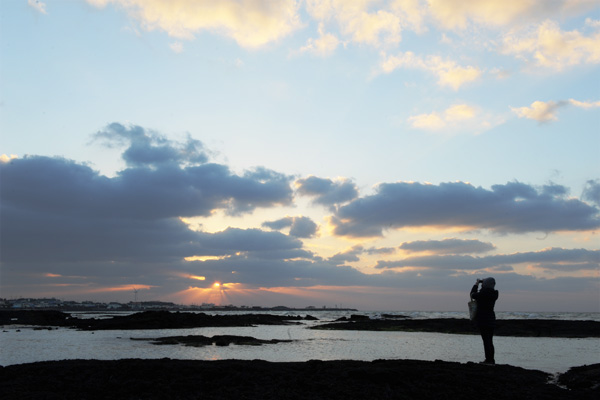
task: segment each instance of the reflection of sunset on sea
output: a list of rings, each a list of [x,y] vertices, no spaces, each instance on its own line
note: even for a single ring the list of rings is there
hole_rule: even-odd
[[[75,300],[130,302],[135,286],[141,301],[301,307],[343,304],[348,307],[381,310],[464,310],[465,291],[474,280],[494,276],[502,293],[498,308],[517,311],[598,311],[598,284],[600,277],[600,169],[598,163],[600,44],[600,3],[596,1],[322,0],[241,1],[87,0],[82,2],[2,1],[2,36],[0,64],[3,79],[0,126],[2,134],[0,209],[1,297],[6,298],[46,296]],[[41,73],[31,73],[33,66],[50,66]],[[84,55],[73,48],[94,48]]]

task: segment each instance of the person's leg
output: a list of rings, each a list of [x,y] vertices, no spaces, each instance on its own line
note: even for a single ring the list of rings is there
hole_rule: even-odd
[[[481,327],[480,330],[484,346],[485,357],[485,361],[491,363],[495,363],[495,350],[493,344],[493,339],[494,327]]]

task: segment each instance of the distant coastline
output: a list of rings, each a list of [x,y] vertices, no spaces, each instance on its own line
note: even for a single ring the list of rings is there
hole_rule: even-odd
[[[72,301],[66,301],[54,298],[32,298],[4,299],[0,298],[0,309],[27,310],[53,310],[73,312],[83,311],[96,312],[119,311],[157,311],[161,310],[176,311],[249,311],[253,312],[280,311],[306,312],[313,311],[358,311],[358,309],[350,308],[323,306],[319,307],[315,306],[299,307],[276,306],[272,307],[254,306],[216,305],[212,303],[205,303],[198,305],[183,305],[170,302],[156,301],[144,301],[123,303],[113,302],[108,303],[87,301],[80,302]]]

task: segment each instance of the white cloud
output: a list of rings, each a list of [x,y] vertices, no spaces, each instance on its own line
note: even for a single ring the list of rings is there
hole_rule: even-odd
[[[477,113],[476,109],[466,104],[460,104],[449,107],[443,113],[433,112],[429,114],[421,114],[409,117],[408,121],[413,128],[434,131],[438,131],[447,128],[455,128],[458,123],[463,123],[476,117]]]
[[[534,101],[530,107],[521,107],[515,108],[511,107],[511,110],[521,118],[526,118],[538,121],[539,123],[554,121],[558,120],[557,112],[561,108],[570,104],[577,107],[585,109],[600,107],[600,101],[590,102],[579,101],[574,99],[570,99],[567,101],[562,100],[557,102],[553,101],[544,102],[542,101]]]
[[[434,18],[444,27],[450,29],[463,29],[467,27],[469,20],[484,25],[488,25],[499,26],[508,24],[523,17],[532,15],[535,11],[539,11],[539,2],[532,0],[506,1],[502,0],[479,0],[475,1],[453,0],[428,0],[430,11]]]
[[[573,99],[569,99],[569,103],[577,107],[588,109],[598,107],[600,107],[600,101],[590,102],[584,102]]]
[[[319,38],[317,39],[309,38],[306,45],[299,49],[299,53],[308,52],[320,56],[327,56],[333,53],[340,43],[339,39],[333,34],[324,32],[323,24],[320,24],[319,29]]]
[[[315,19],[321,22],[333,20],[338,24],[341,34],[349,37],[353,42],[375,46],[398,44],[401,40],[401,18],[395,11],[388,9],[379,9],[370,13],[368,9],[371,2],[368,0],[349,1],[345,0],[308,0],[306,3],[306,8],[309,14]],[[400,1],[398,4],[394,3],[394,5],[401,8],[402,5]]]
[[[40,1],[36,0],[28,0],[28,5],[37,11],[43,14],[47,14],[46,8],[46,4]]]
[[[576,30],[566,32],[561,30],[555,21],[546,21],[537,27],[535,31],[523,34],[513,32],[508,34],[504,39],[502,52],[506,54],[514,54],[536,65],[557,70],[561,70],[569,66],[584,64],[595,64],[600,63],[600,30],[587,36]]]
[[[515,108],[511,107],[511,110],[515,113],[521,118],[526,118],[535,120],[539,122],[547,122],[555,120],[559,120],[556,115],[558,108],[564,105],[564,102],[555,102],[551,101],[547,102],[539,101],[534,101],[530,107],[525,107]]]
[[[137,19],[146,30],[163,30],[170,36],[180,39],[192,39],[197,32],[208,31],[234,39],[241,46],[247,48],[257,48],[278,40],[289,34],[301,26],[298,10],[298,1],[267,2],[251,0],[222,0],[218,1],[206,0],[187,1],[182,0],[86,0],[91,4],[98,7],[103,7],[112,3],[124,8],[130,15]]]
[[[407,52],[392,56],[384,56],[381,65],[382,72],[389,73],[398,68],[404,68],[421,69],[426,70],[438,76],[438,84],[441,86],[448,86],[457,91],[462,85],[476,80],[481,76],[482,72],[478,67],[468,66],[460,66],[451,60],[444,60],[438,56],[430,56],[425,59],[416,55],[412,52]]]
[[[179,53],[183,52],[183,44],[180,42],[174,42],[169,45],[172,51],[179,54]]]

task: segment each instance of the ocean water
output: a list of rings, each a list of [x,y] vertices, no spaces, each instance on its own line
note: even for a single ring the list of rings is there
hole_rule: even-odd
[[[312,326],[352,314],[344,311],[310,311],[310,315],[317,317],[320,321],[304,321],[299,325],[213,328],[142,330],[79,331],[70,329],[35,330],[31,327],[12,325],[3,327],[0,333],[0,366],[50,360],[78,359],[162,358],[208,360],[233,359],[259,359],[276,362],[294,361],[351,359],[369,361],[380,359],[399,359],[440,360],[465,363],[470,361],[478,362],[483,360],[483,347],[480,335],[463,335],[417,332],[328,331],[307,329]],[[571,367],[600,362],[600,339],[526,338],[496,336],[494,340],[496,351],[496,362],[553,373],[564,372]],[[284,339],[292,342],[254,346],[226,346],[187,347],[179,345],[153,345],[148,341],[153,338],[165,336],[198,335],[211,336],[223,334],[254,337],[260,339]],[[498,312],[497,318],[600,320],[599,313],[508,313]],[[453,312],[414,312],[385,313],[409,316],[413,318],[465,318],[465,313]],[[109,316],[111,314],[77,314],[81,318]],[[377,318],[382,314],[377,312],[353,312]],[[306,312],[288,314],[305,316]],[[286,312],[272,312],[279,315]],[[132,338],[149,340],[131,340]]]

